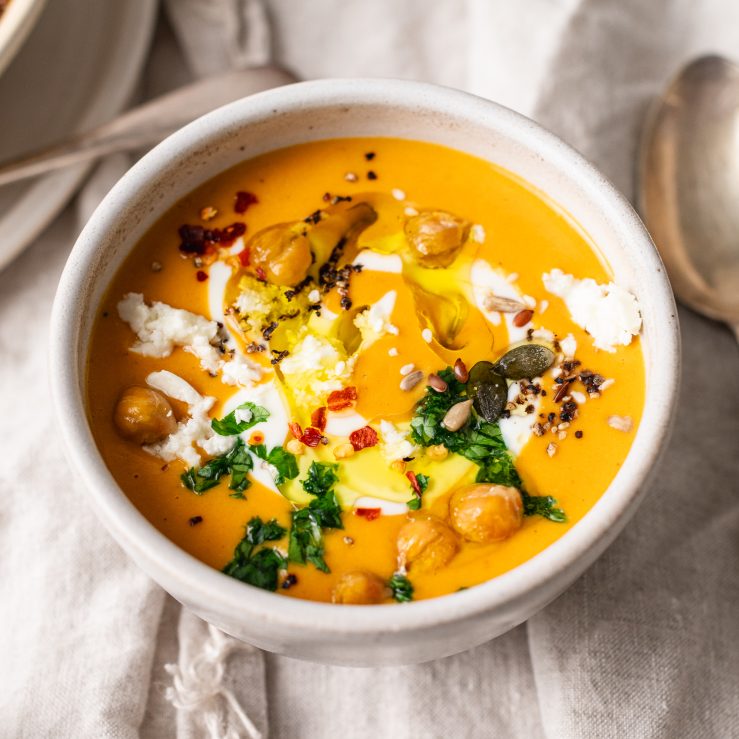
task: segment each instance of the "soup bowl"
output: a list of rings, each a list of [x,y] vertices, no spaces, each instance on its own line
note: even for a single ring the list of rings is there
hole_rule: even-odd
[[[151,577],[186,607],[231,635],[268,650],[303,659],[349,665],[373,665],[419,662],[448,655],[479,645],[520,624],[564,591],[611,543],[640,504],[669,431],[679,374],[679,334],[672,292],[662,264],[647,233],[631,206],[588,162],[559,139],[526,118],[496,104],[458,91],[414,82],[382,80],[324,80],[291,85],[240,100],[204,116],[162,142],[131,169],[103,200],[77,241],[61,279],[52,315],[51,372],[55,409],[69,459],[84,483],[89,499],[112,536]],[[586,516],[541,553],[512,570],[485,583],[451,595],[400,605],[342,606],[283,597],[243,584],[198,561],[166,538],[135,508],[109,473],[92,436],[85,405],[86,357],[95,312],[110,279],[137,241],[165,210],[199,185],[238,162],[275,149],[312,140],[357,136],[389,136],[437,143],[491,161],[529,183],[587,233],[613,271],[616,280],[634,293],[641,304],[646,375],[646,404],[631,450],[610,486]]]

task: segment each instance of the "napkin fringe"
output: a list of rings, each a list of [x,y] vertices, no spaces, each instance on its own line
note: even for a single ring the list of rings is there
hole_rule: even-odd
[[[217,628],[209,626],[209,638],[204,642],[201,650],[189,662],[182,665],[166,664],[165,669],[172,677],[172,685],[166,688],[165,697],[174,706],[189,713],[198,714],[211,739],[240,739],[241,735],[239,730],[229,725],[228,710],[224,711],[224,702],[238,720],[250,739],[262,739],[262,735],[241,706],[232,691],[223,685],[226,662],[231,653],[238,649],[251,650],[249,646],[229,637]]]

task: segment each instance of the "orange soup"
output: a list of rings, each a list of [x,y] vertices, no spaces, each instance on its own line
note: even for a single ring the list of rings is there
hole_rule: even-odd
[[[622,286],[612,283],[608,265],[576,225],[525,183],[487,162],[431,143],[379,138],[328,140],[283,149],[246,161],[206,183],[166,212],[137,245],[113,279],[96,318],[88,364],[88,412],[99,450],[122,489],[155,527],[194,557],[246,583],[288,596],[339,603],[392,603],[443,595],[487,581],[536,555],[580,520],[608,487],[629,451],[643,406],[645,383],[638,301]]]

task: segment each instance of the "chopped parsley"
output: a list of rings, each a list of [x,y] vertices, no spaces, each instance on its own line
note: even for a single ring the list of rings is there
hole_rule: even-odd
[[[190,468],[181,475],[183,485],[198,495],[218,485],[223,476],[230,474],[231,478],[228,488],[234,491],[230,497],[245,499],[244,492],[252,485],[247,473],[253,470],[254,463],[252,454],[259,457],[273,466],[276,471],[274,484],[281,485],[286,480],[296,478],[299,472],[295,456],[281,447],[274,447],[268,454],[264,445],[247,447],[241,438],[237,438],[231,450],[210,460],[200,468]]]
[[[399,573],[395,573],[388,582],[388,585],[391,590],[393,598],[399,602],[408,602],[412,600],[414,591],[413,586],[409,579],[404,575]]]
[[[212,419],[211,424],[213,429],[217,434],[225,436],[238,435],[269,418],[269,411],[263,407],[250,402],[245,402],[221,419]]]
[[[285,568],[287,563],[285,557],[273,548],[263,547],[255,552],[255,548],[267,541],[275,541],[283,538],[287,531],[274,519],[264,523],[260,517],[254,517],[248,522],[244,536],[235,549],[232,560],[222,569],[225,574],[247,583],[266,590],[275,591],[278,584],[278,574],[280,570]]]
[[[423,493],[427,490],[430,478],[426,475],[422,473],[415,473],[409,470],[406,474],[409,479],[413,497],[407,502],[408,510],[420,510],[422,503],[422,499]]]
[[[251,447],[251,451],[258,457],[274,467],[277,473],[274,480],[276,485],[280,485],[289,479],[294,479],[300,473],[295,455],[289,452],[280,446],[274,447],[268,453],[264,444],[256,445]]]
[[[498,423],[489,423],[473,412],[470,422],[457,432],[448,431],[440,424],[446,413],[453,405],[466,399],[466,386],[457,380],[451,368],[446,368],[437,374],[447,383],[447,390],[443,392],[429,389],[418,405],[411,423],[411,440],[422,446],[442,444],[451,452],[462,455],[479,466],[476,481],[516,487],[521,491],[525,515],[540,515],[555,522],[566,522],[566,515],[552,496],[532,496],[526,492],[512,456],[505,444]]]
[[[332,487],[338,480],[336,469],[338,465],[313,461],[308,471],[307,476],[301,483],[305,491],[315,496],[306,507],[293,512],[288,547],[288,560],[301,564],[310,563],[323,572],[331,572],[324,559],[323,528],[342,529],[343,525],[341,518],[341,509]]]
[[[239,438],[231,450],[210,460],[200,468],[191,467],[181,475],[181,480],[184,486],[199,495],[218,485],[222,477],[227,474],[231,475],[230,489],[242,494],[251,484],[246,474],[253,468],[253,461],[243,440]]]

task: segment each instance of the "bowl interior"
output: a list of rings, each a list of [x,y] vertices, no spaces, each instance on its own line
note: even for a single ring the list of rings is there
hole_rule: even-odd
[[[317,618],[316,628],[345,632],[400,631],[502,606],[539,588],[539,596],[531,602],[539,608],[573,581],[613,540],[643,496],[645,482],[668,430],[678,374],[678,333],[672,294],[661,263],[639,219],[625,200],[582,158],[555,137],[512,111],[466,94],[429,85],[387,80],[337,80],[303,83],[253,96],[205,116],[166,140],[142,160],[112,190],[84,230],[66,268],[54,309],[52,359],[54,397],[69,453],[84,478],[102,518],[130,554],[176,596],[219,625],[229,626],[219,615],[227,608],[285,624]],[[158,534],[125,498],[102,463],[90,434],[83,407],[83,383],[88,340],[96,307],[112,276],[132,247],[161,213],[201,183],[242,160],[281,147],[317,139],[378,135],[422,140],[448,146],[495,163],[529,183],[577,223],[612,269],[616,280],[639,297],[643,315],[643,343],[647,376],[646,407],[632,449],[613,483],[587,516],[545,551],[509,573],[467,591],[398,608],[378,606],[344,609],[324,604],[294,601],[250,588],[201,565]],[[187,589],[181,581],[183,567],[189,572]]]

